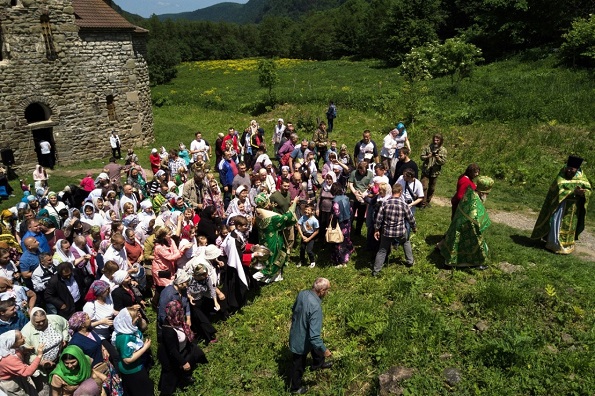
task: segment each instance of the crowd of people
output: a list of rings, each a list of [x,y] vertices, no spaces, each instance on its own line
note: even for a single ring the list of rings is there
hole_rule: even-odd
[[[415,265],[409,237],[417,228],[415,210],[430,207],[437,180],[448,158],[442,135],[436,134],[421,151],[419,167],[414,158],[404,123],[398,123],[377,146],[367,129],[353,149],[331,137],[323,120],[311,136],[299,136],[294,126],[279,119],[269,138],[254,119],[241,133],[231,127],[210,143],[198,131],[188,148],[182,143],[176,148],[153,148],[149,156],[150,169],[144,169],[133,149],[128,149],[123,164],[118,163],[121,142],[115,131],[109,134],[113,157],[98,176],[88,171],[79,184],[66,186],[56,193],[45,169],[38,165],[33,173],[33,185],[21,179],[22,199],[15,207],[2,210],[0,226],[0,387],[7,394],[34,395],[48,383],[53,394],[102,394],[151,395],[154,387],[147,371],[152,367],[151,340],[144,337],[149,321],[145,311],[151,307],[157,314],[156,326],[161,375],[158,390],[166,396],[193,383],[192,370],[208,361],[201,347],[218,341],[213,320],[225,320],[246,305],[249,290],[283,279],[284,268],[291,262],[312,268],[322,264],[316,256],[322,247],[330,249],[330,265],[340,268],[349,265],[356,238],[375,256],[371,275],[378,276],[393,246],[403,245],[406,266]],[[482,234],[490,224],[483,203],[494,181],[480,174],[479,166],[471,164],[459,179],[453,205],[452,223],[443,241],[437,245],[447,265],[485,268],[488,248]],[[294,366],[292,390],[298,391],[305,360],[298,356]],[[328,282],[313,288],[319,298],[328,287]],[[331,103],[327,117],[336,118],[336,107]],[[582,198],[590,194],[590,187],[581,187]],[[361,235],[366,223],[367,235]]]

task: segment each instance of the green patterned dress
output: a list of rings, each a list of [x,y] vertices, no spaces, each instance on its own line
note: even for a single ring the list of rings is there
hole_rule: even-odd
[[[547,239],[546,248],[556,253],[563,254],[568,254],[575,250],[575,241],[584,229],[586,212],[591,192],[591,184],[580,169],[571,180],[565,178],[565,168],[562,168],[549,190],[533,230],[531,238],[536,239]],[[579,196],[574,193],[576,187],[585,189],[584,196]]]
[[[294,225],[297,221],[295,214],[296,205],[294,202],[285,214],[279,214],[263,219],[257,217],[257,225],[259,232],[260,243],[266,246],[271,252],[265,268],[261,271],[264,276],[270,279],[276,276],[286,263],[288,255],[284,247],[285,243],[283,231],[286,228]]]
[[[445,264],[456,267],[470,267],[483,265],[487,259],[488,247],[483,237],[484,231],[490,226],[491,222],[488,216],[485,208],[477,193],[469,187],[459,204],[448,230],[444,241],[439,245],[440,253],[445,259]]]

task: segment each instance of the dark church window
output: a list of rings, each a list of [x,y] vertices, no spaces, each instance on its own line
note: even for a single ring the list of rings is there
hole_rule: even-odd
[[[116,108],[113,95],[107,95],[106,98],[106,105],[108,112],[108,117],[109,121],[117,121]]]
[[[51,28],[50,22],[49,15],[45,14],[40,17],[42,31],[46,52],[46,58],[51,61],[57,60],[57,55],[55,49]]]
[[[25,110],[25,117],[28,123],[35,123],[48,120],[49,116],[48,112],[44,106],[38,103],[31,103]]]

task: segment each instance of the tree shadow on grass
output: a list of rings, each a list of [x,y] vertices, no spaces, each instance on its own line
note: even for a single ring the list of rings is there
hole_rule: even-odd
[[[516,235],[511,235],[510,237],[515,244],[520,245],[526,247],[531,247],[533,248],[540,247],[545,244],[542,241],[538,240],[532,239],[524,235],[514,234]]]
[[[439,250],[435,248],[435,247],[444,237],[444,235],[430,235],[426,236],[425,241],[429,246],[434,247],[427,256],[426,255],[426,260],[430,263],[434,265],[439,269],[452,269],[452,267],[445,265],[444,257],[440,254]]]

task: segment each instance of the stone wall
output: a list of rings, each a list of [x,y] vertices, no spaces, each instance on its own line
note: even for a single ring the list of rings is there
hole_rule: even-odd
[[[147,66],[144,57],[144,37],[129,30],[98,30],[80,29],[76,24],[71,0],[49,0],[43,3],[23,0],[15,7],[10,7],[10,0],[0,0],[0,24],[3,47],[3,59],[0,63],[0,149],[10,148],[14,151],[17,169],[30,170],[37,163],[32,130],[40,128],[52,128],[59,165],[110,156],[109,135],[112,129],[118,130],[124,148],[145,145],[153,140],[153,124]],[[25,110],[32,102],[41,104],[48,116],[46,121],[30,124],[25,117]],[[47,38],[43,35],[40,19],[44,14],[49,16],[53,47],[57,56],[55,60],[47,60]],[[106,99],[108,95],[113,95],[116,118],[109,120]]]

